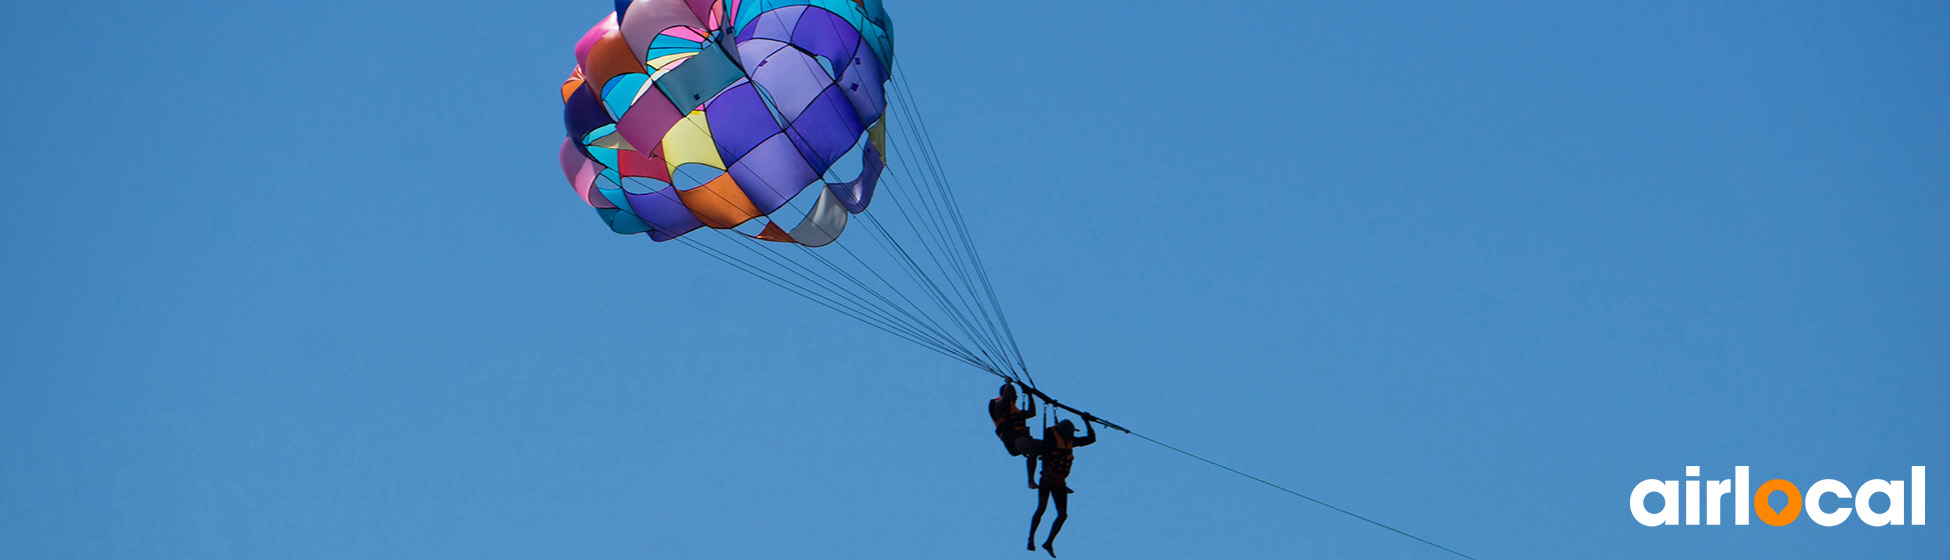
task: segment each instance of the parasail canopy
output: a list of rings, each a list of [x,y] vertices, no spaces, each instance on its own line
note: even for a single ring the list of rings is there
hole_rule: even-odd
[[[648,233],[653,240],[668,241],[703,228],[738,229],[761,240],[824,246],[842,234],[849,217],[868,208],[885,164],[884,120],[893,51],[888,19],[878,4],[843,0],[769,1],[646,0],[616,3],[616,11],[593,26],[576,45],[577,67],[562,88],[567,135],[559,155],[565,173],[579,194],[618,234]]]
[[[575,44],[576,67],[561,88],[566,136],[558,155],[573,191],[617,234],[644,234],[657,242],[678,241],[741,270],[861,321],[1005,378],[1032,382],[909,91],[896,80],[892,24],[878,0],[621,0]]]

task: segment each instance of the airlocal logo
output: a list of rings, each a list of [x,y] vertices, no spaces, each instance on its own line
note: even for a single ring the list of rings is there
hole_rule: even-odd
[[[1648,479],[1638,483],[1631,495],[1631,513],[1644,526],[1680,525],[1683,506],[1685,525],[1701,525],[1701,501],[1705,504],[1705,525],[1720,525],[1722,509],[1726,496],[1732,493],[1733,525],[1749,525],[1749,503],[1756,517],[1768,525],[1779,527],[1794,523],[1805,509],[1809,519],[1822,526],[1832,527],[1842,524],[1853,514],[1868,526],[1905,525],[1906,513],[1908,525],[1925,526],[1925,467],[1914,465],[1906,488],[1905,481],[1870,480],[1853,489],[1836,480],[1822,480],[1809,486],[1804,497],[1802,490],[1787,480],[1776,479],[1763,482],[1755,493],[1750,492],[1748,466],[1737,466],[1732,480],[1705,480],[1705,497],[1702,501],[1700,480],[1684,480],[1684,500],[1679,499],[1681,481]],[[1824,511],[1821,498],[1828,495],[1854,500],[1854,508],[1842,507]],[[1646,499],[1653,494],[1659,494],[1665,503],[1659,512],[1646,510]],[[1889,505],[1882,511],[1874,511],[1871,498],[1877,495],[1886,496]],[[1687,466],[1686,477],[1700,477],[1700,467]]]

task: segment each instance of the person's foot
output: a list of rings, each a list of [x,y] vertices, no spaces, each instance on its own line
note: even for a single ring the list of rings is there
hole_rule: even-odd
[[[1066,486],[1064,490],[1066,494],[1069,494],[1074,493],[1074,490]]]
[[[1056,556],[1053,547],[1053,541],[1047,541],[1043,544],[1042,548],[1048,553],[1050,557],[1055,558]]]
[[[1027,550],[1032,552],[1036,550],[1036,546],[1033,535],[1028,538],[1027,544]]]

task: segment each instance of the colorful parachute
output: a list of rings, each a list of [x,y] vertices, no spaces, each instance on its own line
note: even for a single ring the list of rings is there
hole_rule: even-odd
[[[836,240],[852,216],[868,207],[885,164],[886,89],[893,58],[890,22],[877,0],[617,0],[615,12],[590,29],[576,46],[577,67],[562,88],[567,136],[558,158],[576,193],[618,234],[648,233],[653,240],[668,241],[702,228],[734,229],[758,239],[820,247]]]
[[[655,242],[675,241],[821,305],[999,376],[1031,380],[916,106],[894,63],[890,21],[878,0],[618,0],[614,11],[589,30],[575,46],[576,68],[561,88],[567,134],[558,159],[574,190],[618,234],[646,233]]]

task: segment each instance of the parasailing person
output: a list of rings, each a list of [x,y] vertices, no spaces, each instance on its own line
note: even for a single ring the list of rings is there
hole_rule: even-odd
[[[1076,429],[1073,423],[1066,419],[1054,426],[1045,429],[1045,437],[1042,443],[1042,478],[1038,488],[1038,506],[1033,516],[1028,542],[1028,551],[1036,550],[1035,535],[1047,506],[1053,499],[1058,516],[1052,522],[1049,535],[1041,546],[1051,557],[1055,558],[1053,543],[1067,519],[1067,497],[1070,492],[1066,482],[1074,461],[1073,448],[1095,444],[1093,417],[1086,414],[1084,418],[1088,432],[1081,439],[1075,436]]]
[[[1002,384],[999,390],[999,396],[989,401],[988,410],[995,427],[995,432],[1011,456],[1023,456],[1026,461],[1026,471],[1029,489],[1038,489],[1035,477],[1036,466],[1042,449],[1041,441],[1035,439],[1025,421],[1036,416],[1034,400],[1031,396],[1027,405],[1021,408],[1017,407],[1018,392],[1015,387],[1015,381]]]

